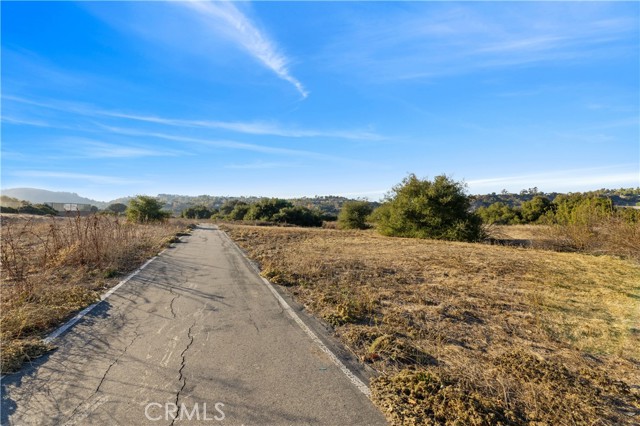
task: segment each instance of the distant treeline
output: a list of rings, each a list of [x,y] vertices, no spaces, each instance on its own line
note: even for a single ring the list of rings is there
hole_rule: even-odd
[[[543,224],[576,225],[589,223],[607,218],[616,217],[627,222],[640,222],[640,210],[631,208],[635,204],[617,204],[614,200],[619,197],[626,200],[632,197],[628,195],[612,197],[600,191],[582,193],[558,194],[552,198],[545,195],[533,195],[526,200],[518,204],[514,202],[510,204],[501,201],[497,201],[487,206],[482,206],[476,209],[475,213],[480,216],[484,224],[498,224],[505,225],[538,223]]]
[[[582,195],[588,197],[608,198],[614,206],[635,206],[640,205],[640,188],[602,189],[593,191],[570,193],[567,194],[554,192],[548,193],[539,191],[535,186],[534,188],[524,189],[518,193],[510,193],[504,190],[500,193],[494,193],[483,195],[474,195],[472,205],[475,210],[481,207],[488,207],[493,204],[499,202],[504,204],[509,207],[521,207],[523,203],[533,200],[534,197],[539,196],[546,198],[553,202],[559,195]]]
[[[156,198],[162,203],[165,210],[169,211],[175,216],[181,216],[184,211],[197,206],[206,208],[211,211],[215,211],[219,210],[231,202],[240,202],[248,204],[254,204],[264,200],[265,197],[249,196],[231,197],[233,196],[212,196],[208,195],[190,196],[166,194],[159,194]],[[330,196],[322,196],[295,198],[285,200],[294,206],[305,207],[309,209],[315,209],[325,214],[337,216],[341,208],[344,203],[353,200],[345,197],[328,195]],[[121,203],[127,205],[132,198],[128,197],[112,201],[112,204]],[[375,207],[380,204],[372,202]]]

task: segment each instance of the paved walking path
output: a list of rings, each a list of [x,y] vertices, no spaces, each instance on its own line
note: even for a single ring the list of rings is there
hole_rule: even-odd
[[[293,320],[223,232],[210,225],[202,225],[181,243],[163,253],[55,342],[60,348],[19,373],[3,377],[1,424],[24,425],[167,425],[171,424],[250,425],[296,425],[300,424],[361,425],[385,424],[382,415],[331,359]],[[182,407],[177,418],[173,419],[176,407]]]

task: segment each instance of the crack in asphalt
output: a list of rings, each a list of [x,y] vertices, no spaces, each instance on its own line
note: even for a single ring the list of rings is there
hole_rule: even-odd
[[[173,426],[178,417],[180,413],[179,399],[182,392],[186,386],[186,377],[183,376],[183,370],[186,365],[186,353],[189,349],[193,343],[194,337],[191,333],[193,327],[195,326],[196,322],[195,322],[188,328],[187,335],[189,342],[184,350],[182,351],[181,356],[182,359],[181,364],[179,371],[179,382],[182,382],[182,385],[176,394],[175,405],[178,409],[170,425]]]
[[[98,385],[93,393],[89,396],[80,402],[74,409],[71,414],[65,422],[66,423],[70,421],[75,416],[79,409],[99,392],[102,385],[110,371],[118,362],[121,358],[141,335],[137,332],[141,325],[138,325],[134,331],[134,336],[130,343],[126,345],[122,351],[116,358],[107,368],[104,373]]]
[[[260,330],[256,323],[253,319],[251,314],[249,311],[249,320],[251,323],[255,328],[258,334],[260,333]]]
[[[182,295],[179,293],[174,293],[173,289],[169,287],[170,293],[175,295],[172,299],[170,303],[170,310],[172,315],[174,319],[176,318],[176,314],[174,310],[174,302]]]

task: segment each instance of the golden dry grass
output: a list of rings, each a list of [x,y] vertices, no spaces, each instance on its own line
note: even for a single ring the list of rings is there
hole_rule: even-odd
[[[269,228],[234,225],[224,228],[261,266],[264,276],[287,287],[311,311],[333,325],[337,334],[352,351],[382,374],[372,384],[374,399],[393,424],[512,424],[545,425],[639,424],[640,415],[640,264],[616,258],[498,246],[382,237],[371,231],[342,231],[321,229]]]
[[[125,223],[121,219],[110,217],[45,218],[41,217],[3,215],[1,219],[1,242],[0,273],[2,278],[0,290],[0,323],[1,373],[16,371],[24,362],[51,349],[40,340],[45,334],[63,322],[77,311],[96,301],[101,293],[118,282],[119,277],[138,267],[144,260],[154,255],[175,238],[177,233],[185,230],[186,223],[174,221],[156,225],[142,225]]]

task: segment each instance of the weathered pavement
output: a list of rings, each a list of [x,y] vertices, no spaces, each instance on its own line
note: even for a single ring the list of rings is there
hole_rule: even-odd
[[[383,417],[368,399],[286,313],[269,289],[247,263],[225,234],[211,226],[200,226],[185,242],[166,251],[56,341],[59,348],[19,373],[3,377],[1,424],[22,425],[141,425],[198,424],[221,425],[295,425],[299,424],[366,425],[385,424]],[[172,419],[175,406],[183,406],[182,418]]]

